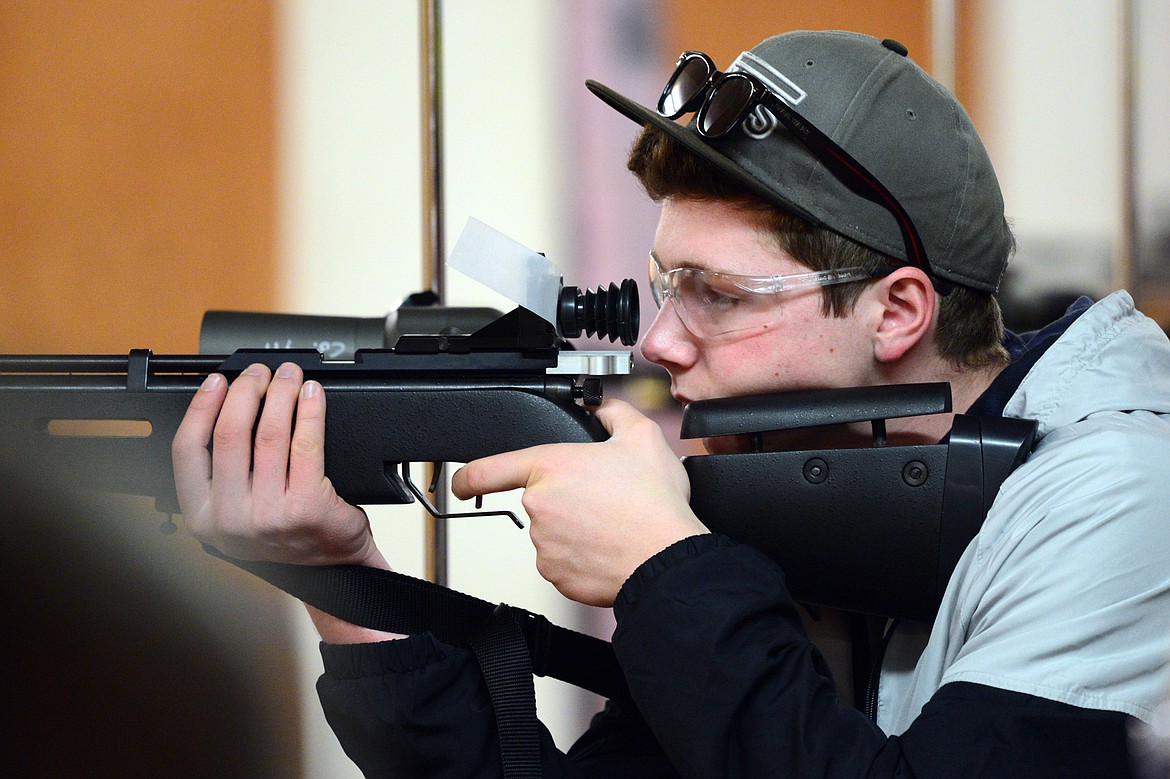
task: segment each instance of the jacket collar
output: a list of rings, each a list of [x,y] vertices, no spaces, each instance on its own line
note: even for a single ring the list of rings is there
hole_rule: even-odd
[[[966,413],[977,416],[1002,416],[1007,403],[1016,392],[1024,378],[1036,363],[1045,353],[1094,302],[1089,298],[1081,296],[1069,307],[1061,318],[1038,330],[1020,334],[1009,331],[1005,332],[1003,343],[1012,361],[977,399]]]

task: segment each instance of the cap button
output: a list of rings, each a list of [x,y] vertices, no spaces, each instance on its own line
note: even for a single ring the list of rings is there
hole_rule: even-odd
[[[882,41],[882,46],[904,57],[908,55],[908,49],[901,43],[892,39],[886,39]]]

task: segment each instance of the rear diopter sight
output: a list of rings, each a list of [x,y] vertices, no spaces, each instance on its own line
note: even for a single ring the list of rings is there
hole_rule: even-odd
[[[576,286],[563,286],[559,294],[557,316],[557,329],[563,338],[578,338],[584,332],[587,336],[608,337],[610,342],[620,339],[622,345],[631,346],[636,343],[639,329],[639,306],[637,286],[635,280],[627,279],[618,286],[611,282],[607,288],[599,287],[594,291],[587,290],[583,292]]]

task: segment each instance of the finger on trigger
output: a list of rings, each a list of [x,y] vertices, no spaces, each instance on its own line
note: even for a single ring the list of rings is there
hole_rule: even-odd
[[[543,447],[534,447],[491,456],[474,461],[461,468],[452,476],[451,484],[452,493],[458,498],[462,499],[527,487],[535,464]]]

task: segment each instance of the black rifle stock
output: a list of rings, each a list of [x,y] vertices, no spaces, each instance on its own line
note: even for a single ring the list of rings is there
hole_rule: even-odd
[[[687,457],[684,463],[692,485],[692,508],[707,527],[759,548],[782,566],[790,592],[797,601],[852,611],[927,622],[933,619],[958,560],[980,528],[1002,483],[1031,451],[1037,423],[1029,420],[956,414],[949,435],[942,443],[889,446],[884,432],[887,419],[946,413],[952,409],[949,384],[936,383],[805,391],[703,401],[690,404],[683,415],[683,438],[740,435],[755,443],[750,452]],[[791,451],[762,451],[763,436],[773,432],[850,423],[871,423],[873,447]]]

